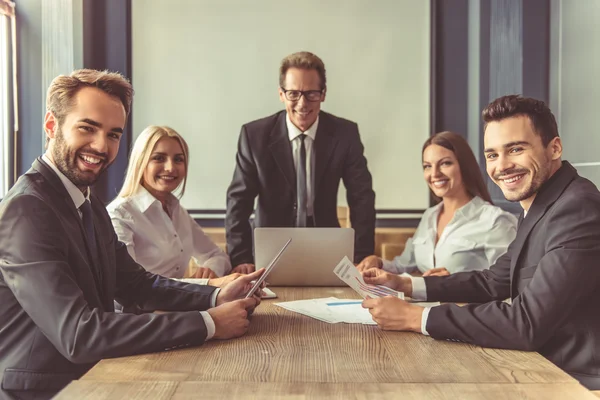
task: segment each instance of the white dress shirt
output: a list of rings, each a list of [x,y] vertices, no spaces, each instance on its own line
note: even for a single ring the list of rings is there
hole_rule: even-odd
[[[84,196],[82,191],[62,173],[50,159],[44,154],[41,159],[48,164],[57,175],[69,194],[81,218],[83,213],[79,210],[81,206],[87,198],[91,203],[89,186],[86,195]],[[207,335],[206,340],[211,339],[214,335],[216,328],[213,320],[209,313],[205,311],[201,311],[200,314],[204,321],[207,328]],[[216,289],[211,297],[211,305],[213,308],[216,304],[216,298],[220,289]]]
[[[181,205],[175,196],[170,195],[167,205],[171,217],[164,211],[161,202],[149,193],[144,187],[140,186],[139,191],[129,198],[118,197],[109,204],[107,208],[119,240],[125,243],[132,258],[150,272],[170,278],[183,278],[192,256],[199,266],[210,268],[217,276],[222,276],[230,272],[232,268],[229,258],[204,232],[201,228]]]
[[[397,273],[418,269],[422,272],[432,268],[445,267],[451,273],[489,268],[500,256],[506,252],[508,245],[515,239],[518,220],[515,216],[488,203],[478,197],[474,197],[469,203],[457,210],[454,216],[445,229],[436,246],[435,239],[437,232],[437,220],[442,203],[428,209],[424,214],[410,244],[408,243],[402,255],[395,258],[392,262],[384,260],[384,269]],[[412,298],[418,300],[427,300],[425,279],[420,277],[411,277],[412,285]],[[426,328],[428,317],[431,307],[425,307],[421,321],[421,330],[423,334],[428,335]],[[424,247],[419,250],[420,245]]]
[[[396,274],[418,270],[423,273],[430,269],[444,267],[451,273],[474,270],[488,269],[507,249],[516,236],[517,218],[513,215],[489,203],[478,197],[474,197],[470,202],[457,210],[452,218],[445,228],[436,244],[438,217],[444,202],[426,210],[413,237],[407,240],[404,252],[392,261],[383,260],[383,269]]]
[[[291,122],[289,115],[286,114],[286,123],[288,131],[289,139],[292,145],[292,151],[294,163],[294,167],[296,170],[300,155],[301,143],[299,136],[303,134],[307,136],[304,140],[307,158],[306,163],[307,194],[308,198],[307,203],[307,216],[313,216],[314,214],[313,208],[314,198],[313,184],[314,180],[314,167],[313,144],[315,139],[319,121],[319,117],[307,131],[303,132]]]

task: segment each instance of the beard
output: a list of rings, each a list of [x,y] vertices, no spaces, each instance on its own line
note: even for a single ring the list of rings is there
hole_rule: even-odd
[[[505,197],[508,201],[517,202],[530,198],[539,191],[541,187],[550,177],[550,163],[547,159],[542,165],[543,165],[532,178],[531,182],[526,186],[518,191],[508,190],[501,185],[499,185]],[[521,168],[515,168],[510,170],[505,171],[501,174],[499,174],[494,177],[496,181],[507,175],[523,173],[529,173],[532,171]]]
[[[65,141],[64,136],[61,129],[58,129],[55,138],[55,143],[52,150],[54,161],[58,169],[76,186],[82,190],[94,184],[110,164],[103,161],[103,165],[97,174],[91,171],[83,171],[79,169],[77,161],[79,150],[72,150]],[[97,152],[90,149],[86,149],[86,153],[93,154],[107,160],[107,155],[102,153]]]
[[[508,201],[517,202],[527,199],[534,195],[539,189],[542,185],[543,181],[538,180],[536,175],[529,185],[520,191],[516,192],[512,191],[503,191],[504,196]]]

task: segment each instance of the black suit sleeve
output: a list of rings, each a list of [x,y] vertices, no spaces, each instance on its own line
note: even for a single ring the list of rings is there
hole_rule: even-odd
[[[0,257],[0,270],[3,280],[27,315],[62,355],[72,363],[92,363],[102,359],[163,350],[169,348],[201,344],[205,340],[207,332],[202,316],[196,311],[159,314],[118,314],[91,307],[77,282],[77,278],[68,262],[70,248],[67,239],[70,233],[65,231],[58,217],[48,204],[34,196],[24,195],[9,200],[0,214],[0,238],[2,242]],[[135,266],[127,271],[134,277],[127,282],[133,285],[129,290],[133,293],[147,287],[149,280],[144,274],[132,273]],[[125,291],[125,287],[121,287],[120,292]],[[203,298],[210,294],[202,293]]]
[[[236,165],[232,181],[227,191],[227,212],[225,221],[226,231],[227,248],[233,268],[242,263],[253,263],[252,240],[252,232],[249,220],[253,210],[255,198],[258,194],[258,172],[253,158],[246,128],[242,127],[238,144],[238,149],[236,157]]]
[[[479,305],[473,304],[462,307],[454,305],[443,305],[431,309],[427,323],[427,331],[436,339],[455,339],[482,346],[489,347],[536,351],[540,349],[552,336],[558,327],[562,326],[580,307],[587,306],[586,302],[600,285],[600,268],[597,268],[600,257],[600,230],[598,224],[600,217],[600,208],[596,199],[587,199],[584,195],[578,202],[571,201],[548,212],[548,226],[552,227],[545,238],[529,237],[530,240],[543,240],[545,254],[537,265],[531,277],[520,278],[529,280],[522,292],[512,300],[512,304],[497,301]]]
[[[487,270],[479,270],[455,273],[448,276],[436,277],[426,277],[425,280],[428,301],[457,302],[482,303],[497,300],[503,300],[510,297],[510,269],[511,259],[510,255],[513,244],[510,244],[507,252],[497,259],[494,265]]]
[[[145,311],[161,310],[166,311],[181,311],[206,310],[210,308],[210,300],[215,288],[211,286],[203,285],[189,284],[173,280],[157,275],[148,272],[131,258],[125,244],[116,240],[116,291],[115,296],[117,301],[124,306],[135,305]]]
[[[372,188],[372,177],[367,166],[367,161],[364,155],[364,148],[359,135],[357,125],[353,124],[354,129],[351,130],[350,147],[348,156],[345,163],[343,175],[343,180],[347,193],[347,200],[349,207],[351,224],[355,231],[355,257],[354,262],[358,263],[368,256],[374,254],[375,216],[375,194]]]

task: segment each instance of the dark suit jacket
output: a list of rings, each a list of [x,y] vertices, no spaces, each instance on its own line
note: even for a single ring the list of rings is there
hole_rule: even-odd
[[[489,270],[459,273],[446,277],[425,278],[428,300],[439,301],[481,303],[460,307],[448,304],[432,308],[428,317],[426,329],[431,336],[437,339],[453,339],[488,347],[537,351],[589,388],[600,389],[600,313],[597,308],[600,303],[600,194],[594,184],[578,175],[575,169],[566,161],[563,165],[539,191],[527,215],[521,222],[515,239],[506,252]],[[512,305],[501,301],[510,297]]]
[[[101,359],[202,344],[207,334],[203,319],[197,310],[210,308],[210,298],[215,288],[207,286],[187,285],[148,273],[131,259],[124,244],[118,241],[107,212],[99,199],[92,195],[95,230],[100,257],[94,263],[91,258],[81,219],[69,194],[53,170],[38,158],[30,170],[20,178],[0,204],[0,377],[1,383],[0,398],[49,398],[72,380],[80,377]],[[145,309],[181,310],[186,312],[158,314],[114,314],[113,298],[125,305],[136,304]]]
[[[234,266],[253,262],[252,233],[249,218],[254,208],[254,200],[258,196],[254,222],[254,227],[291,227],[295,225],[296,209],[296,175],[286,121],[286,112],[282,111],[273,115],[247,124],[242,127],[238,147],[235,172],[227,194],[226,234],[228,251]],[[352,226],[355,230],[355,262],[359,261],[374,252],[375,194],[372,188],[372,179],[363,153],[364,149],[355,123],[321,111],[313,151],[315,159],[314,184],[314,221],[316,227],[339,227],[337,215],[337,196],[339,184],[342,179],[346,188]]]

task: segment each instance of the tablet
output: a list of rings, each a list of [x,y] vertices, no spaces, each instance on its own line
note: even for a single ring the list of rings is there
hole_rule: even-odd
[[[292,240],[292,238],[290,238],[281,249],[277,255],[275,256],[267,267],[264,273],[256,280],[254,285],[247,294],[245,298],[250,298],[265,280],[268,275],[272,272],[277,264],[277,262]]]

